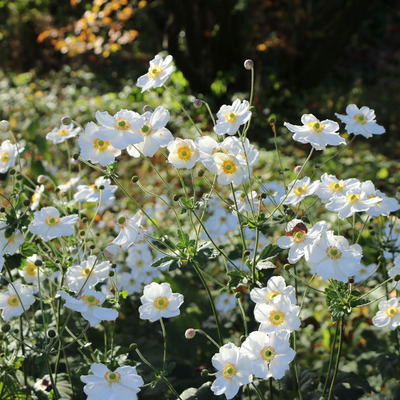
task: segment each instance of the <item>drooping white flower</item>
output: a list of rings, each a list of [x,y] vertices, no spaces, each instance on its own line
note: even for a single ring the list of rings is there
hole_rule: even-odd
[[[240,351],[250,359],[250,366],[252,374],[256,377],[262,379],[267,379],[271,377],[275,379],[281,379],[289,368],[289,363],[294,359],[296,352],[290,347],[289,340],[290,332],[285,330],[281,330],[278,332],[273,332],[269,334],[258,331],[251,332],[242,345]]]
[[[96,113],[96,119],[101,126],[99,128],[99,132],[103,134],[105,140],[109,141],[112,146],[117,149],[122,150],[126,149],[130,145],[139,143],[143,141],[143,137],[139,131],[143,126],[145,119],[137,113],[129,110],[124,109],[117,112],[113,117],[106,111],[102,112],[98,111]]]
[[[374,270],[376,269],[377,265],[374,263],[367,265],[359,264],[358,269],[355,273],[354,277],[354,281],[355,283],[359,283],[365,280],[369,277],[370,277]]]
[[[259,330],[266,333],[276,332],[282,329],[292,332],[300,327],[301,323],[299,317],[300,307],[296,305],[292,304],[291,300],[286,296],[281,294],[274,297],[267,303],[256,304],[254,311],[254,315],[256,320],[261,323]]]
[[[341,180],[337,179],[334,175],[329,175],[325,172],[321,177],[321,181],[316,189],[315,194],[320,198],[323,203],[329,202],[333,197],[338,196],[345,196],[346,192],[353,191],[359,189],[361,184],[357,179],[353,178],[345,180]]]
[[[223,105],[220,109],[217,114],[217,119],[216,124],[214,127],[214,132],[220,135],[225,134],[234,135],[238,130],[240,126],[244,124],[249,120],[251,116],[251,112],[249,109],[249,102],[246,100],[241,101],[237,98],[232,105]]]
[[[362,135],[367,138],[371,138],[373,134],[380,135],[386,132],[383,126],[377,124],[375,120],[375,114],[374,110],[364,106],[359,109],[355,104],[351,104],[346,107],[346,111],[347,115],[343,115],[336,113],[335,114],[342,122],[346,124],[345,128],[348,133],[353,133],[356,135]]]
[[[174,293],[172,291],[169,283],[162,283],[160,284],[153,282],[150,284],[145,286],[144,289],[143,295],[140,299],[143,304],[139,307],[140,319],[147,320],[154,322],[162,318],[169,318],[174,317],[180,314],[179,308],[182,304],[184,300],[182,294]]]
[[[192,169],[195,165],[200,156],[195,144],[192,139],[185,139],[177,138],[166,146],[169,152],[168,158],[168,162],[178,169],[181,168]]]
[[[259,157],[259,153],[253,144],[251,144],[248,138],[242,139],[233,136],[225,138],[224,142],[223,142],[227,150],[235,155],[242,163],[245,167],[246,175],[246,180],[250,179],[249,173],[252,174],[253,167],[257,164]]]
[[[313,226],[309,231],[301,220],[295,219],[287,224],[285,236],[283,236],[277,239],[277,244],[280,248],[289,249],[288,262],[294,264],[301,259],[301,258],[305,253],[307,248],[310,248],[313,244],[322,234],[326,232],[328,226],[325,221],[320,221]]]
[[[106,166],[114,162],[115,158],[121,154],[121,150],[117,149],[112,145],[110,140],[107,139],[108,135],[100,131],[98,126],[93,122],[89,122],[85,128],[85,132],[81,133],[78,139],[78,141],[81,151],[80,155],[85,160],[90,161],[95,164],[99,162],[101,166]]]
[[[19,248],[25,241],[23,233],[18,229],[15,230],[10,237],[7,229],[7,225],[6,221],[0,221],[0,255],[8,254],[11,255],[15,254]]]
[[[141,224],[143,216],[142,212],[138,211],[134,216],[130,218],[126,218],[122,216],[118,218],[117,224],[121,229],[118,235],[111,243],[112,244],[120,246],[124,250],[128,249],[131,245],[141,240],[143,236],[144,229]]]
[[[105,178],[102,176],[95,180],[94,184],[88,185],[79,185],[77,189],[78,190],[74,195],[74,199],[79,202],[94,202],[99,204],[100,200],[103,207],[112,205],[115,201],[115,197],[114,193],[117,191],[118,187],[115,185],[111,185],[111,180]]]
[[[30,205],[31,210],[34,210],[38,208],[40,201],[42,195],[45,189],[43,184],[39,186],[36,186],[35,191],[32,196],[31,201],[31,207]]]
[[[79,264],[76,264],[69,267],[66,273],[66,279],[68,286],[70,290],[76,293],[80,292],[84,288],[90,289],[94,288],[96,284],[103,281],[107,279],[111,264],[109,261],[97,262],[97,257],[93,255],[86,258],[88,259],[83,261]]]
[[[215,307],[217,311],[223,313],[227,313],[236,309],[237,303],[237,301],[233,293],[221,293],[223,294],[219,295],[218,299],[216,302]]]
[[[239,348],[232,343],[228,343],[220,347],[218,354],[217,352],[212,358],[212,364],[217,371],[216,378],[211,387],[211,390],[218,396],[224,394],[228,400],[234,397],[238,392],[242,385],[249,384],[252,380],[252,376],[250,370],[250,361],[248,357],[241,353]]]
[[[153,112],[145,112],[142,116],[145,121],[143,126],[138,131],[143,138],[143,141],[135,145],[131,145],[127,147],[128,154],[135,158],[139,158],[141,153],[147,157],[153,157],[156,152],[162,147],[166,147],[174,139],[171,132],[165,127],[171,117],[169,111],[162,106],[158,106]]]
[[[6,140],[4,141],[3,141],[0,147],[0,173],[4,174],[9,170],[7,169],[14,167],[15,165],[18,152],[17,146],[11,143],[10,140]]]
[[[150,89],[151,88],[155,88],[163,86],[170,76],[175,70],[175,66],[169,64],[173,61],[173,57],[169,54],[164,60],[160,55],[156,55],[150,62],[148,73],[139,77],[136,83],[136,87],[142,88],[142,92]]]
[[[382,300],[378,306],[379,310],[375,316],[372,319],[373,324],[378,327],[387,327],[391,329],[391,330],[395,330],[400,324],[399,302],[400,300],[399,298],[392,298],[388,300]]]
[[[245,163],[233,154],[231,153],[226,154],[222,153],[217,153],[213,155],[213,156],[217,170],[217,180],[219,184],[226,185],[232,183],[236,185],[240,185],[246,178],[247,174],[247,169]]]
[[[362,183],[361,186],[362,191],[365,193],[367,198],[375,198],[379,200],[379,201],[366,210],[367,214],[373,217],[377,217],[381,215],[388,216],[392,212],[399,210],[400,206],[396,199],[387,197],[385,194],[375,188],[374,184],[369,180]]]
[[[45,207],[40,210],[35,212],[33,221],[29,224],[28,228],[31,233],[39,235],[43,240],[47,241],[60,236],[68,236],[74,234],[75,231],[74,226],[78,220],[78,215],[74,214],[60,218],[60,212],[54,207]]]
[[[302,126],[295,125],[285,122],[284,125],[289,131],[294,132],[293,139],[301,143],[310,143],[312,147],[318,150],[325,150],[327,145],[335,146],[347,143],[345,141],[338,133],[339,127],[338,123],[330,120],[319,121],[313,114],[304,114],[301,118]]]
[[[81,381],[85,383],[84,392],[87,396],[87,400],[121,400],[126,399],[133,400],[137,400],[137,394],[140,390],[140,386],[145,385],[143,380],[137,373],[136,368],[128,366],[120,367],[114,371],[110,370],[104,364],[98,363],[92,363],[90,370],[93,373],[89,375],[84,375],[80,377]]]
[[[77,298],[75,298],[62,291],[57,292],[65,302],[64,306],[80,313],[85,320],[87,320],[92,327],[103,321],[114,321],[118,318],[118,313],[116,310],[107,308],[100,307],[106,299],[106,295],[100,292],[91,289],[87,289]]]
[[[310,177],[304,177],[303,179],[291,182],[287,187],[290,191],[286,198],[283,202],[283,204],[289,204],[293,206],[298,204],[307,197],[314,194],[318,187],[319,183],[318,181],[311,182]]]
[[[197,148],[199,152],[199,159],[198,161],[202,163],[211,173],[217,173],[217,170],[213,156],[215,153],[220,152],[227,153],[228,150],[224,146],[225,140],[221,143],[219,143],[211,137],[207,136],[203,136],[195,139],[195,143]]]
[[[34,294],[35,292],[35,288],[31,286],[23,285],[19,279],[7,285],[7,290],[4,292],[0,292],[0,309],[2,309],[2,318],[6,321],[14,317],[19,316],[29,309],[31,305],[35,302]]]
[[[347,282],[349,277],[356,275],[359,268],[360,261],[362,257],[362,247],[356,244],[350,246],[346,238],[342,236],[336,236],[333,231],[328,231],[314,242],[313,246],[306,248],[305,257],[311,269],[311,273],[317,273],[323,279],[335,279],[343,282]]]
[[[250,293],[250,297],[253,302],[257,304],[267,304],[274,298],[280,295],[284,295],[289,299],[292,304],[297,304],[294,287],[290,285],[287,287],[284,278],[280,276],[274,276],[269,279],[266,287],[262,288],[253,288]]]
[[[41,262],[41,258],[37,255],[35,254],[27,258],[26,261],[23,265],[23,266],[22,270],[19,270],[20,275],[24,278],[25,282],[31,284],[37,284],[38,280],[43,281],[45,278],[44,272],[42,268],[37,266],[36,266],[35,262],[39,260]]]
[[[56,127],[48,133],[46,135],[46,139],[52,141],[53,141],[54,144],[58,144],[63,142],[68,139],[72,138],[78,135],[81,130],[78,126],[76,129],[72,123],[70,125],[66,125],[62,124],[61,125],[60,127]]]

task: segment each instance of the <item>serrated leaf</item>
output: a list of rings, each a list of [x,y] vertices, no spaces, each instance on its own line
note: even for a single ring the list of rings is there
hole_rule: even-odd
[[[162,257],[151,264],[151,267],[161,267],[159,268],[169,267],[169,266],[173,261],[177,260],[177,258],[173,256],[166,256]]]
[[[260,252],[258,256],[257,261],[258,263],[260,260],[264,260],[270,258],[271,258],[277,255],[283,251],[283,249],[282,249],[276,245],[269,244]]]

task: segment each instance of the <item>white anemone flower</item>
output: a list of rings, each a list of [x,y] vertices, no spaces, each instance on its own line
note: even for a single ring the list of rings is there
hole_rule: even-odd
[[[218,152],[227,153],[227,150],[224,145],[224,142],[220,143],[208,136],[203,136],[195,139],[195,143],[197,148],[199,152],[199,159],[198,161],[202,163],[211,173],[217,173],[217,169],[212,155]]]
[[[192,169],[195,165],[198,160],[200,155],[193,140],[177,138],[168,144],[167,148],[169,152],[168,158],[168,162],[178,169],[181,168]]]
[[[102,321],[114,321],[118,318],[118,313],[116,310],[107,308],[100,307],[106,299],[106,295],[100,292],[91,289],[87,289],[77,298],[75,298],[62,291],[57,292],[65,302],[64,306],[80,313],[84,319],[88,321],[91,327],[92,327],[98,324]]]
[[[281,198],[284,196],[285,192],[285,188],[281,185],[276,182],[272,182],[268,183],[262,183],[259,188],[259,190],[264,192],[267,198],[263,199],[263,204],[277,206],[279,203]]]
[[[335,113],[336,117],[346,124],[345,128],[348,133],[353,133],[356,135],[362,135],[367,138],[371,138],[374,134],[376,135],[380,135],[386,132],[383,126],[377,124],[375,118],[376,118],[374,110],[368,107],[364,106],[359,109],[355,104],[351,104],[346,107],[346,111],[347,115]]]
[[[246,166],[246,180],[250,180],[249,173],[249,168],[251,175],[253,167],[257,164],[259,157],[259,152],[252,143],[246,137],[243,142],[237,137],[228,137],[223,141],[224,145],[228,151],[232,153],[242,161],[242,164]]]
[[[391,330],[395,330],[400,324],[399,302],[400,300],[399,298],[392,298],[388,300],[382,300],[378,306],[379,310],[375,316],[372,319],[373,324],[378,327],[387,327],[391,329]]]
[[[321,176],[321,180],[315,193],[321,200],[324,204],[325,203],[329,202],[333,197],[338,196],[345,196],[346,192],[355,190],[359,189],[361,184],[359,180],[352,178],[345,180],[340,180],[336,178],[336,176],[325,173]]]
[[[170,76],[175,70],[175,66],[170,65],[174,58],[170,55],[166,56],[164,60],[160,55],[156,55],[155,58],[150,61],[150,65],[147,73],[141,76],[137,79],[136,86],[142,89],[142,93],[143,92],[152,88],[155,88],[163,86]]]
[[[60,218],[60,212],[54,207],[46,207],[34,213],[34,220],[29,224],[28,228],[31,233],[39,235],[43,240],[47,241],[57,237],[71,235],[75,233],[74,225],[78,222],[78,215],[74,214]]]
[[[289,250],[288,260],[290,264],[294,264],[304,256],[306,249],[311,247],[315,241],[324,233],[325,233],[328,227],[326,221],[320,221],[313,226],[309,231],[301,220],[295,219],[287,223],[286,231],[286,235],[277,239],[277,245],[281,248]]]
[[[237,301],[233,293],[222,293],[218,298],[216,302],[215,307],[217,311],[223,313],[227,313],[236,309],[237,303]]]
[[[36,186],[35,191],[32,196],[31,200],[31,204],[30,206],[31,210],[36,210],[39,206],[41,197],[44,192],[45,188],[44,185],[39,185],[41,186]]]
[[[253,302],[257,304],[266,304],[270,303],[272,299],[280,295],[284,295],[289,299],[292,304],[297,304],[294,287],[290,285],[287,287],[284,278],[280,276],[274,276],[269,279],[266,287],[262,288],[253,288],[250,293],[250,297]]]
[[[19,248],[25,241],[23,233],[18,229],[14,231],[10,237],[6,237],[6,233],[7,225],[6,221],[0,221],[0,255],[8,254],[11,255],[15,254]]]
[[[362,183],[361,186],[362,190],[366,195],[367,198],[375,198],[379,200],[379,201],[366,210],[367,214],[373,217],[377,217],[381,215],[385,216],[389,216],[390,213],[399,210],[400,206],[396,199],[388,197],[383,193],[375,188],[374,184],[369,180]]]
[[[339,281],[347,282],[349,277],[355,276],[359,268],[360,261],[362,257],[362,247],[356,244],[350,246],[346,238],[342,236],[336,236],[333,231],[328,231],[314,242],[313,246],[306,249],[305,257],[311,269],[311,273],[317,273],[322,279],[326,280],[334,278]]]
[[[336,146],[347,143],[338,133],[339,127],[338,123],[330,120],[319,121],[313,114],[304,114],[301,118],[302,126],[295,125],[285,122],[284,125],[289,131],[294,132],[293,140],[303,143],[309,143],[315,150],[325,150],[327,145]]]
[[[283,204],[289,204],[293,206],[298,204],[307,197],[313,195],[317,189],[320,181],[315,181],[311,183],[310,177],[304,177],[303,179],[291,182],[287,187],[290,191],[286,198],[283,202]]]
[[[84,375],[80,377],[81,381],[85,383],[84,392],[87,396],[87,400],[123,400],[121,399],[137,400],[137,394],[140,390],[140,386],[144,385],[144,381],[137,373],[136,368],[130,366],[118,367],[115,371],[111,370],[101,363],[92,363],[90,370],[93,373],[89,375]]]
[[[69,139],[77,136],[81,130],[79,127],[75,128],[73,124],[67,125],[61,124],[61,126],[59,127],[54,128],[53,130],[46,134],[46,139],[52,141],[53,141],[54,144],[58,144],[63,142]]]
[[[301,322],[298,316],[300,311],[300,307],[291,303],[291,299],[286,296],[281,294],[272,298],[268,303],[256,304],[254,311],[254,315],[256,320],[261,323],[259,330],[266,333],[272,333],[284,329],[292,332],[300,327]]]
[[[231,206],[235,208],[237,203],[238,211],[241,213],[245,211],[250,213],[253,211],[257,212],[256,206],[257,208],[260,203],[258,197],[257,191],[252,191],[249,193],[243,192],[245,191],[236,190],[233,196],[232,192],[229,196],[229,198],[234,204]],[[235,215],[238,213],[234,209],[231,214]]]
[[[388,272],[389,277],[393,277],[397,274],[400,275],[400,255],[399,255],[394,259],[393,264],[394,264],[393,266]]]
[[[138,130],[142,128],[145,121],[145,119],[137,113],[129,110],[124,109],[117,112],[113,117],[106,111],[102,112],[98,111],[96,113],[96,119],[100,125],[99,130],[104,136],[104,139],[110,142],[113,147],[120,150],[124,150],[130,145],[139,143],[143,141],[143,137]]]
[[[217,371],[216,378],[211,387],[211,390],[218,396],[224,394],[228,400],[234,397],[238,392],[241,386],[248,384],[252,381],[252,375],[250,371],[250,361],[248,357],[241,353],[240,349],[232,343],[227,343],[219,348],[219,352],[212,357],[212,364]]]
[[[215,153],[213,156],[217,170],[217,180],[219,184],[226,185],[232,183],[236,185],[240,185],[244,181],[246,180],[247,172],[247,167],[244,162],[237,157],[232,153],[224,154],[226,153]]]
[[[386,259],[393,259],[396,255],[396,254],[400,253],[400,218],[396,218],[389,221],[387,221],[384,228],[383,233],[387,243],[391,246],[386,248],[383,254]]]
[[[2,318],[6,321],[14,317],[22,315],[25,311],[29,309],[31,305],[35,302],[34,294],[36,290],[35,288],[31,286],[23,285],[19,279],[18,279],[8,285],[6,292],[0,292],[0,309],[2,309]]]
[[[25,282],[31,284],[35,284],[35,286],[38,282],[38,277],[41,282],[45,279],[45,275],[43,269],[35,264],[36,261],[42,261],[40,257],[35,254],[27,258],[26,261],[23,265],[23,266],[22,270],[19,270],[20,275],[24,278]]]
[[[372,263],[367,266],[362,264],[359,264],[358,269],[355,273],[354,278],[354,282],[357,283],[363,282],[365,280],[370,277],[373,272],[376,268],[378,264]],[[390,270],[389,272],[389,277],[390,275]]]
[[[77,191],[74,195],[74,199],[79,202],[92,202],[99,203],[101,198],[101,204],[113,203],[115,199],[114,193],[117,191],[118,187],[115,185],[111,185],[111,180],[107,179],[102,176],[96,179],[94,183],[90,185],[78,185]],[[101,189],[99,188],[104,187]]]
[[[98,163],[103,166],[106,166],[114,162],[116,157],[121,154],[121,150],[115,148],[107,138],[109,136],[99,130],[99,126],[93,122],[89,122],[85,128],[85,132],[81,133],[78,139],[78,142],[81,150],[80,155],[84,160],[94,163]]]
[[[127,147],[128,154],[138,159],[142,154],[147,157],[153,157],[156,152],[161,148],[166,147],[170,142],[174,140],[172,133],[165,127],[171,117],[169,111],[162,106],[158,106],[153,112],[145,112],[142,116],[145,121],[142,127],[138,131],[144,140],[135,145],[131,145]]]
[[[223,105],[220,109],[217,114],[217,118],[216,124],[214,127],[214,132],[220,135],[226,134],[233,135],[237,132],[240,126],[244,124],[249,120],[251,116],[251,112],[249,109],[249,102],[246,100],[241,101],[237,98],[232,105]]]
[[[11,144],[10,140],[7,140],[3,141],[0,147],[0,173],[3,174],[7,172],[9,168],[11,168],[15,166],[16,160],[18,154],[17,145]]]
[[[139,307],[140,319],[147,320],[154,322],[162,318],[169,318],[174,317],[180,314],[180,307],[183,303],[184,299],[182,294],[174,293],[172,291],[169,283],[162,283],[160,284],[154,282],[144,287],[143,295],[140,299],[143,304]]]
[[[123,272],[118,276],[118,280],[120,284],[120,290],[126,290],[128,293],[128,295],[132,295],[136,293],[141,293],[143,289],[144,282],[140,280],[136,279],[132,272]]]
[[[108,261],[101,262],[97,262],[97,257],[93,255],[86,258],[88,259],[83,261],[79,264],[76,264],[69,267],[66,273],[66,279],[68,286],[70,290],[76,293],[80,292],[84,288],[93,289],[97,283],[102,282],[107,279],[109,271],[111,267],[111,263]]]
[[[117,224],[121,229],[118,235],[111,243],[112,244],[119,246],[124,250],[128,249],[132,244],[136,243],[142,239],[143,235],[144,229],[141,223],[143,216],[142,212],[138,211],[134,216],[130,218],[125,218],[124,216],[118,217]]]
[[[205,228],[212,238],[218,241],[218,239],[235,230],[238,224],[238,221],[236,217],[230,213],[224,208],[220,207],[220,208],[215,210],[214,215],[210,216],[204,224]],[[205,240],[208,235],[204,234],[203,236]]]
[[[81,179],[81,176],[79,175],[75,176],[77,177],[73,177],[65,183],[58,186],[58,190],[59,189],[61,193],[65,193],[73,189],[77,186]]]
[[[296,352],[290,347],[289,340],[290,333],[286,330],[281,330],[278,332],[273,332],[269,334],[258,331],[251,332],[242,345],[240,351],[250,359],[250,365],[252,374],[256,377],[262,379],[274,378],[275,379],[281,379],[289,368],[289,363],[294,359]]]

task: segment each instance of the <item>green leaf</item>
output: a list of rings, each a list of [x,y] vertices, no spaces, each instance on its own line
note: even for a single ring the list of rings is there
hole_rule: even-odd
[[[258,256],[257,261],[258,262],[261,260],[263,260],[271,258],[279,254],[284,250],[282,249],[276,245],[269,244],[260,252]]]
[[[199,388],[191,388],[187,389],[179,395],[182,400],[206,400],[210,399],[214,397],[212,392],[210,388],[211,388],[211,386],[212,382],[206,382]]]
[[[29,257],[35,254],[37,254],[39,253],[39,249],[38,248],[35,244],[27,242],[26,242],[22,245],[21,250],[21,254],[25,257]]]
[[[242,280],[246,275],[241,271],[235,270],[228,272],[228,277],[229,275],[230,279],[228,283],[228,287],[231,288],[229,289],[237,287]]]
[[[174,260],[177,260],[177,258],[173,256],[166,256],[162,257],[151,264],[151,267],[166,267],[170,265]]]

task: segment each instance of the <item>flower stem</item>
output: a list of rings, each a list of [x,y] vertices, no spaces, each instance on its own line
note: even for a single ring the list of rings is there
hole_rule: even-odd
[[[328,396],[328,400],[331,400],[333,391],[334,384],[337,376],[340,359],[341,352],[343,340],[344,319],[344,315],[341,319],[340,329],[339,340],[339,346],[336,359],[334,373],[331,383],[329,392]]]
[[[339,330],[339,321],[336,325],[336,328],[334,337],[331,348],[331,353],[328,366],[327,376],[324,384],[322,397],[324,397],[325,394],[327,389],[329,378],[332,366],[334,356],[334,352],[336,344],[338,334]]]
[[[162,330],[163,338],[163,343],[164,347],[163,352],[163,371],[165,371],[166,367],[166,362],[167,346],[167,342],[165,326],[162,318],[160,318],[160,322]]]

